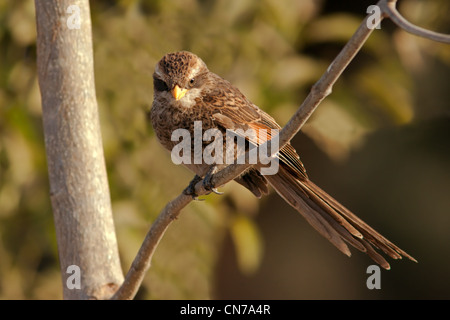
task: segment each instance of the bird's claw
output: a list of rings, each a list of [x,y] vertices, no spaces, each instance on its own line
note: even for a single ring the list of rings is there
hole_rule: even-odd
[[[203,187],[208,191],[212,192],[219,195],[225,194],[224,193],[217,190],[214,185],[212,181],[213,176],[216,171],[216,166],[212,166],[208,171],[203,179],[200,176],[196,175],[194,177],[189,184],[183,191],[184,194],[192,197],[195,200],[202,201],[205,199],[199,199],[198,196],[195,191],[195,187],[198,182],[203,180]]]
[[[206,174],[204,179],[203,180],[203,185],[205,189],[219,195],[225,194],[224,193],[217,190],[214,185],[212,181],[213,176],[216,171],[216,166],[212,166],[208,171]]]

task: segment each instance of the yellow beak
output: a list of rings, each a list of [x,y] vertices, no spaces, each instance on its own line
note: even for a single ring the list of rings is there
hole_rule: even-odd
[[[175,85],[171,92],[173,96],[177,101],[181,99],[187,92],[187,89],[183,89],[181,88],[177,85]]]

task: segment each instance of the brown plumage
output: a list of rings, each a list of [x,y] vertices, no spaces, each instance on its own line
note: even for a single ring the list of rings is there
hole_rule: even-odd
[[[194,121],[202,121],[203,132],[211,128],[219,129],[225,136],[226,130],[235,132],[239,129],[281,129],[274,119],[251,102],[234,86],[217,75],[209,71],[205,63],[199,57],[189,52],[183,51],[165,55],[156,65],[154,75],[154,100],[151,112],[151,121],[158,139],[163,146],[170,151],[179,142],[171,140],[172,131],[180,128],[189,130],[193,138]],[[294,148],[289,143],[278,152],[279,170],[277,174],[264,176],[257,170],[252,168],[234,180],[247,188],[257,197],[268,194],[268,183],[276,190],[278,194],[302,215],[315,229],[346,255],[350,256],[349,244],[361,251],[367,253],[376,263],[388,270],[390,265],[374,247],[394,259],[400,259],[404,256],[416,262],[416,260],[377,232],[329,195],[309,180],[304,167]],[[211,166],[205,163],[184,165],[201,177],[205,176]],[[246,137],[250,144],[258,145],[266,140],[258,135],[252,138]],[[209,143],[203,142],[203,148]],[[218,169],[226,165],[217,165]]]

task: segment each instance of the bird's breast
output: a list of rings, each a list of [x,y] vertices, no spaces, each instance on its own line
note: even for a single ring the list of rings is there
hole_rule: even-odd
[[[209,109],[204,107],[201,103],[196,103],[192,108],[184,108],[175,103],[162,102],[155,100],[151,110],[151,122],[158,139],[163,146],[170,151],[179,141],[172,141],[172,138],[176,130],[185,130],[190,135],[192,139],[196,136],[198,137],[199,123],[200,121],[202,133],[211,128],[215,128],[215,124],[213,120],[212,113]]]

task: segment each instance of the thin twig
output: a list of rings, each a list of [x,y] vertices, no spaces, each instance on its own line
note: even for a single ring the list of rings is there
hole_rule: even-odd
[[[415,25],[411,23],[402,16],[397,10],[395,5],[397,1],[391,0],[382,0],[379,4],[381,11],[386,15],[398,26],[402,29],[412,34],[439,42],[450,44],[450,35],[446,34],[439,33],[422,28]]]

